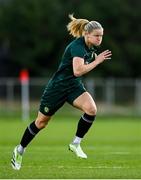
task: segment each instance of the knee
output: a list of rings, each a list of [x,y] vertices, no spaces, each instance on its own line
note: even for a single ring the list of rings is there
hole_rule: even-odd
[[[46,127],[48,123],[51,118],[49,117],[45,117],[47,118],[37,118],[35,122],[36,125],[38,129],[42,129]]]
[[[97,111],[97,107],[92,105],[90,106],[86,106],[86,108],[84,110],[85,113],[91,115],[96,115]]]

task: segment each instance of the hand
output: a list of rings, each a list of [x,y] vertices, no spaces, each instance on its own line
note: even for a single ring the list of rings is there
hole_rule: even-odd
[[[111,55],[112,55],[111,51],[107,50],[104,51],[97,56],[95,60],[97,63],[98,64],[99,64],[108,59],[111,59]]]

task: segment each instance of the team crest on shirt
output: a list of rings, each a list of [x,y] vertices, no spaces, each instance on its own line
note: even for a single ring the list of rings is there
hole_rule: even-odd
[[[44,108],[44,110],[47,114],[49,110],[49,109],[46,105]]]
[[[94,58],[94,54],[95,56],[94,52],[90,53],[92,52],[88,53],[87,52],[84,56],[85,62],[85,64],[89,64]]]
[[[94,58],[95,54],[94,51],[91,56],[91,58]]]

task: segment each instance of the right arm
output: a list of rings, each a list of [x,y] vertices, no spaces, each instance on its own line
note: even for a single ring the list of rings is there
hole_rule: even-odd
[[[98,55],[94,61],[88,64],[86,64],[84,63],[84,59],[79,57],[74,57],[73,60],[73,70],[74,76],[78,77],[83,75],[87,73],[93,69],[99,64],[108,59],[111,59],[111,51],[107,50],[105,51],[104,51]]]

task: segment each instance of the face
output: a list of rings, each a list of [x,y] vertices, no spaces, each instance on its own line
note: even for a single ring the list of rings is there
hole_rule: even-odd
[[[102,43],[103,33],[103,29],[97,29],[93,30],[90,34],[89,32],[87,35],[88,44],[98,46]]]

